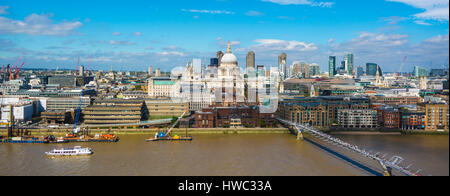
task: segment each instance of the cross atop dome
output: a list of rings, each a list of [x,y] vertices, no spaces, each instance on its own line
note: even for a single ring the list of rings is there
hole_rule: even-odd
[[[237,67],[238,65],[237,57],[232,53],[231,48],[231,43],[232,42],[228,41],[228,47],[227,52],[221,59],[220,67]]]

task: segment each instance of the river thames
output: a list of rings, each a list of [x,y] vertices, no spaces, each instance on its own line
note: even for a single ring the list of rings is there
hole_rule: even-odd
[[[121,135],[119,143],[88,143],[56,144],[0,144],[0,176],[34,176],[38,175],[65,176],[158,176],[289,176],[352,176],[371,175],[365,171],[336,157],[305,141],[297,141],[295,136],[288,134],[265,134],[217,135],[196,135],[193,142],[144,142],[148,135]],[[357,136],[339,135],[337,137],[354,144],[392,155],[398,155],[421,168],[431,175],[449,175],[449,136]],[[44,152],[63,147],[72,147],[76,145],[93,148],[94,155],[89,157],[55,158],[45,157]]]

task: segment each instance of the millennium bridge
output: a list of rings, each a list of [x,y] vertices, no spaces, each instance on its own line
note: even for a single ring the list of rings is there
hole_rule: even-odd
[[[403,158],[399,156],[394,156],[388,159],[386,154],[376,153],[367,150],[356,145],[351,144],[341,140],[337,138],[319,131],[308,125],[297,124],[281,119],[276,119],[280,122],[297,132],[297,138],[300,140],[304,139],[303,133],[306,133],[321,141],[345,150],[356,154],[369,159],[375,161],[382,167],[384,176],[393,176],[393,170],[397,172],[402,175],[411,176],[426,176],[422,170],[417,168],[413,169],[413,164],[407,164]]]

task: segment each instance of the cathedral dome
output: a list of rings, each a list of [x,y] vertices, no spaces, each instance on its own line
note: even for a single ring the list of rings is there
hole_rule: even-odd
[[[229,41],[228,45],[228,49],[226,54],[222,57],[220,63],[221,61],[221,65],[228,66],[237,66],[238,64],[237,58],[233,53],[232,55],[231,48],[231,44]]]
[[[230,53],[228,53],[224,55],[221,60],[221,63],[226,64],[237,64],[237,58],[234,54]]]

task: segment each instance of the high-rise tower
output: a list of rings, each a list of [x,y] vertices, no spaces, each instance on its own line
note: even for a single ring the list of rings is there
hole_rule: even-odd
[[[225,54],[221,51],[218,51],[216,55],[218,60],[218,64],[220,67],[222,59],[222,58],[224,55]]]
[[[353,75],[354,61],[354,55],[352,54],[348,54],[347,56],[346,54],[345,61],[345,70],[348,75]]]
[[[246,65],[247,71],[251,68],[255,69],[255,53],[253,51],[249,51],[251,52],[248,52],[246,59]]]
[[[287,66],[286,68],[287,60],[287,54],[285,53],[283,53],[279,56],[278,60],[278,64],[280,75],[282,80],[285,80],[287,77]]]
[[[332,78],[336,75],[336,57],[334,56],[330,56],[329,59],[329,77]]]

